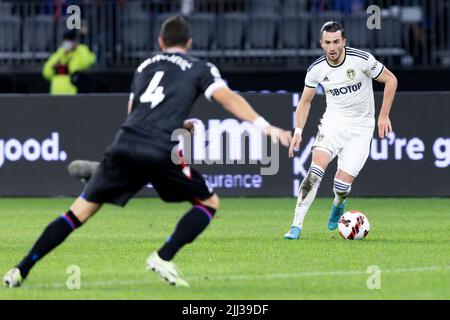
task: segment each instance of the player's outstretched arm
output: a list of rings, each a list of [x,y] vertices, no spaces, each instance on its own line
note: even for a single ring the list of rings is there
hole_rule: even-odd
[[[271,125],[264,120],[250,105],[242,96],[234,92],[227,87],[216,89],[211,96],[226,109],[239,119],[244,121],[248,121],[261,128],[263,132],[275,138],[278,138],[281,144],[288,147],[292,137],[291,132]]]
[[[300,145],[302,138],[302,131],[306,123],[310,108],[316,89],[305,86],[299,103],[296,110],[296,127],[293,138],[290,144],[289,151],[289,157],[291,158],[293,157],[294,149],[298,149]]]
[[[380,138],[385,138],[388,133],[392,131],[392,126],[389,117],[390,112],[394,99],[397,88],[398,83],[396,78],[394,74],[389,70],[385,66],[380,76],[375,80],[385,84],[383,101],[382,105],[378,119],[378,130]]]

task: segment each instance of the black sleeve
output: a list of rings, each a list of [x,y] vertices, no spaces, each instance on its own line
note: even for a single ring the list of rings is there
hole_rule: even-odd
[[[211,100],[212,93],[217,89],[223,87],[227,86],[225,82],[221,77],[220,72],[214,64],[207,62],[201,66],[201,69],[199,77],[198,84],[200,91],[204,93],[205,97],[209,100]]]

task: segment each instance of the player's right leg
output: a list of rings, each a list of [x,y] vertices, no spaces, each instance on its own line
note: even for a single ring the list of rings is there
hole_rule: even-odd
[[[347,199],[349,195],[351,190],[351,186],[355,178],[355,177],[348,173],[340,169],[338,169],[334,179],[333,186],[333,191],[335,195],[331,212],[329,217],[328,224],[328,230],[334,230],[338,227],[338,223],[340,218],[344,212],[346,199]]]
[[[326,149],[315,147],[312,153],[312,163],[305,177],[301,183],[296,205],[294,219],[289,231],[284,236],[285,239],[290,240],[295,240],[299,239],[302,229],[305,216],[315,198],[316,194],[325,171],[332,158],[332,154]]]
[[[346,146],[341,151],[338,156],[338,169],[334,179],[333,188],[335,195],[332,208],[328,222],[328,230],[334,230],[338,227],[338,223],[340,218],[344,212],[345,208],[345,204],[350,193],[352,184],[355,179],[364,165],[369,155],[371,142],[373,134],[373,128],[352,128],[345,142],[341,143]]]
[[[3,282],[6,287],[17,287],[21,285],[28,275],[33,266],[41,259],[65,240],[75,229],[80,227],[84,223],[94,214],[98,211],[101,206],[101,204],[90,202],[78,197],[68,211],[49,224],[35,243],[27,255],[12,269],[4,276]]]

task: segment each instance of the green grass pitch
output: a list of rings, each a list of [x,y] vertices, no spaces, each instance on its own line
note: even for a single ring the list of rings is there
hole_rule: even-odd
[[[301,241],[289,241],[281,239],[292,221],[295,199],[253,198],[222,199],[221,208],[213,222],[197,240],[180,251],[174,260],[191,284],[191,288],[177,288],[169,285],[155,274],[145,270],[145,260],[152,251],[158,248],[171,233],[179,217],[190,204],[166,204],[158,199],[140,199],[131,200],[125,209],[107,205],[88,223],[69,237],[66,242],[38,263],[22,288],[12,289],[0,288],[0,299],[450,299],[450,199],[372,198],[351,198],[346,208],[360,210],[368,216],[372,227],[367,239],[360,241],[344,241],[336,231],[328,231],[326,225],[332,199],[316,199],[306,219]],[[71,199],[39,199],[5,198],[0,200],[0,270],[1,276],[23,257],[46,225],[70,206]],[[68,290],[65,284],[71,275],[66,271],[70,265],[79,266],[81,273],[81,290]],[[381,271],[379,289],[368,289],[367,282],[373,274],[367,273],[367,267],[377,265]]]

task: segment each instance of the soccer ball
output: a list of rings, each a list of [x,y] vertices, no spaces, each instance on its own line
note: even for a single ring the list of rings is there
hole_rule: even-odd
[[[342,215],[339,221],[338,228],[340,234],[344,239],[349,240],[359,240],[364,239],[367,235],[370,229],[370,224],[366,216],[360,211],[353,210],[347,212]]]

